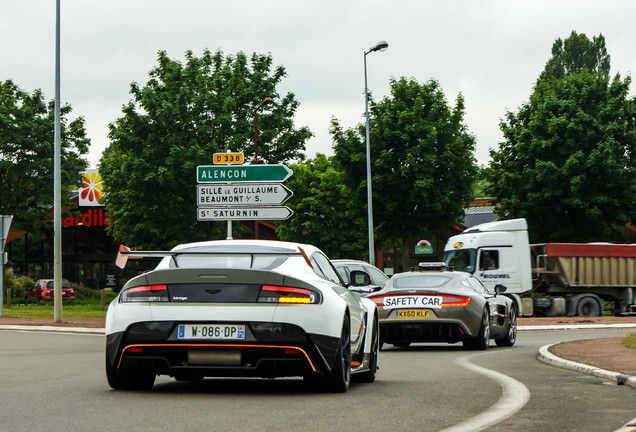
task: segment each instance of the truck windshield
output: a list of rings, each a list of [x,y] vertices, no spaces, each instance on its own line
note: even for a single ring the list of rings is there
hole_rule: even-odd
[[[477,253],[476,249],[458,249],[456,250],[449,250],[445,251],[443,259],[447,266],[452,266],[455,270],[464,272],[473,273],[475,269],[476,259]]]

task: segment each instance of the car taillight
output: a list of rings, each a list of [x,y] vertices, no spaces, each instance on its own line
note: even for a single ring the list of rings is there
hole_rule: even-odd
[[[298,304],[316,304],[320,302],[320,294],[312,290],[300,288],[268,285],[264,285],[261,289],[257,300],[258,302],[273,303]]]
[[[384,298],[387,296],[371,296],[373,297],[369,297],[378,307],[383,306],[384,306]]]
[[[168,293],[166,285],[149,285],[145,286],[132,287],[126,290],[121,293],[121,302],[156,302],[169,301]]]
[[[471,299],[467,297],[459,296],[445,295],[445,297],[444,295],[445,301],[442,302],[442,307],[453,306],[467,306],[471,301]]]

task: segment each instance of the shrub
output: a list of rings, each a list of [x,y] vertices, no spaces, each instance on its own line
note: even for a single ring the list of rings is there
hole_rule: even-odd
[[[33,286],[35,282],[34,280],[27,276],[20,276],[14,274],[13,268],[9,267],[5,269],[4,279],[5,283],[5,288],[11,290],[12,298],[25,298],[27,289]]]
[[[74,290],[76,300],[79,301],[93,298],[94,294],[94,290],[91,289],[80,283],[73,283],[75,282],[71,283],[71,284]]]
[[[101,290],[97,289],[92,289],[87,287],[83,284],[71,283],[75,293],[75,300],[68,302],[70,304],[84,305],[95,304],[100,304],[101,300]],[[116,293],[108,291],[105,294],[105,301],[106,305],[116,297]]]

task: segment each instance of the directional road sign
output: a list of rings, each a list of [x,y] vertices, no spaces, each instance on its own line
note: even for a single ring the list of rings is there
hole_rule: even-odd
[[[286,201],[293,195],[293,192],[280,183],[242,183],[238,184],[201,184],[197,186],[197,204],[201,207],[217,206],[274,205],[279,205]]]
[[[213,164],[243,164],[244,160],[244,153],[213,153]]]
[[[199,207],[197,210],[197,216],[199,221],[243,220],[284,220],[289,218],[293,214],[292,210],[284,206],[255,206],[251,207],[219,207],[215,208],[209,207]]]
[[[13,216],[11,215],[0,215],[0,252],[4,251],[4,247],[7,239]],[[1,290],[1,284],[0,287]]]
[[[242,165],[238,166],[208,165],[197,166],[197,183],[223,183],[246,182],[284,182],[292,175],[292,171],[284,165]]]

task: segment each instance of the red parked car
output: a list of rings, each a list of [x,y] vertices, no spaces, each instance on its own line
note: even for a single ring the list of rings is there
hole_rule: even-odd
[[[34,298],[41,301],[54,301],[54,279],[40,279],[35,282],[34,286],[28,289],[26,295],[27,298]],[[62,280],[62,301],[75,299],[74,291],[69,281],[67,280]]]

